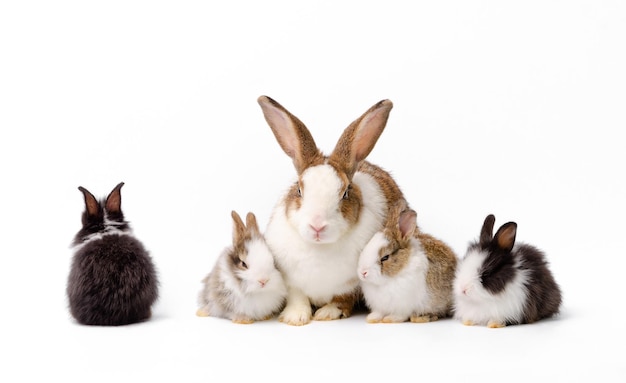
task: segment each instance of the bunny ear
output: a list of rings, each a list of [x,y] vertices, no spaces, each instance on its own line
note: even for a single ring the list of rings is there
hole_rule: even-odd
[[[241,218],[237,212],[233,210],[231,214],[233,221],[233,245],[236,249],[243,244],[245,240],[246,228]]]
[[[402,212],[399,217],[398,224],[400,231],[402,234],[403,238],[407,238],[413,236],[417,226],[416,220],[417,214],[414,210],[410,209]]]
[[[109,195],[106,200],[105,208],[107,212],[112,213],[121,213],[121,189],[125,182],[121,182],[113,189]]]
[[[404,199],[400,199],[392,204],[389,209],[387,217],[385,223],[385,227],[390,230],[397,229],[400,218],[401,213],[407,209],[408,205]]]
[[[97,216],[99,213],[100,207],[98,202],[94,196],[88,190],[81,186],[77,188],[82,192],[84,196],[85,204],[86,211],[89,216]]]
[[[509,252],[511,251],[515,243],[517,224],[514,222],[508,222],[500,227],[494,236],[494,240],[498,247]]]
[[[491,241],[493,237],[493,229],[495,221],[495,217],[493,214],[489,214],[485,219],[481,230],[479,242],[482,247],[486,247]]]
[[[269,97],[265,96],[260,96],[257,101],[261,107],[265,118],[283,151],[292,159],[297,172],[300,174],[309,166],[317,160],[321,161],[323,158],[321,153],[317,147],[313,138],[306,126],[298,119],[277,102]]]
[[[246,217],[246,226],[249,233],[254,237],[261,237],[260,231],[257,222],[255,215],[251,212],[249,212]]]
[[[344,131],[330,157],[328,161],[333,163],[341,169],[351,178],[360,162],[364,160],[370,153],[385,127],[391,110],[394,104],[389,100],[383,100],[374,105],[356,120],[351,123]]]

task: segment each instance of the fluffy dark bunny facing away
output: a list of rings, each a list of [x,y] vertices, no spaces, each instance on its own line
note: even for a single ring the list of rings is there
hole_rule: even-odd
[[[562,292],[548,266],[545,254],[534,246],[524,243],[516,243],[517,224],[513,222],[504,223],[493,236],[494,215],[488,215],[484,221],[478,241],[469,244],[466,254],[458,267],[454,286],[455,302],[455,317],[461,320],[467,325],[480,324],[495,328],[516,324],[532,323],[558,314],[562,301]]]
[[[73,240],[74,252],[66,289],[70,312],[78,323],[88,325],[116,326],[141,322],[150,318],[152,305],[158,298],[158,282],[156,270],[151,257],[142,243],[133,235],[132,230],[121,209],[121,189],[124,183],[119,183],[104,200],[99,201],[86,189],[82,187],[77,188],[84,194],[85,210],[82,215],[82,227]]]

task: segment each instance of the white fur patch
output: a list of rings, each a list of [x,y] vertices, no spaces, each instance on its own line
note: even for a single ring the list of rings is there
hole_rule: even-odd
[[[76,252],[89,243],[93,241],[100,240],[106,235],[124,235],[133,236],[132,228],[128,224],[124,222],[122,223],[108,219],[107,214],[105,210],[104,224],[104,228],[102,231],[88,235],[82,242],[74,246],[73,249]],[[127,225],[124,230],[119,227]]]
[[[320,165],[306,170],[302,175],[302,204],[299,210],[294,212],[291,218],[292,223],[296,225],[301,237],[312,242],[327,243],[334,243],[342,236],[349,227],[340,212],[341,195],[343,186],[334,168],[328,165]],[[325,228],[319,235],[313,228]]]

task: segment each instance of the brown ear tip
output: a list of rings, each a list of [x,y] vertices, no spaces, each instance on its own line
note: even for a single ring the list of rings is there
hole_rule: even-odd
[[[383,108],[389,110],[390,110],[393,108],[393,104],[391,100],[387,99],[384,99],[380,101],[379,102],[377,105],[378,108]]]
[[[270,97],[265,95],[262,95],[257,98],[257,102],[262,105],[267,104],[272,104],[274,105],[278,103]]]

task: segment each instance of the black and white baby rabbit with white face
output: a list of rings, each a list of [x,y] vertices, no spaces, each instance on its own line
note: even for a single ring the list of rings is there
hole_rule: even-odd
[[[200,307],[197,311],[197,316],[210,316],[230,319],[236,323],[246,324],[271,318],[281,310],[286,299],[287,291],[282,275],[276,268],[274,258],[263,237],[258,227],[255,215],[251,212],[247,214],[245,226],[240,216],[232,210],[233,228],[232,246],[225,248],[218,258],[212,270],[203,280],[203,288],[200,293],[198,299]]]
[[[471,243],[457,270],[454,286],[455,306],[453,316],[467,325],[486,325],[492,328],[502,327],[509,325],[532,323],[558,314],[562,300],[561,290],[548,266],[544,252],[533,246],[522,243],[516,243],[517,224],[513,222],[506,223],[500,227],[494,237],[493,230],[495,219],[494,215],[488,215],[484,221],[479,240]]]
[[[124,183],[119,183],[105,200],[99,201],[85,188],[79,187],[84,196],[85,208],[82,217],[82,227],[73,240],[74,252],[66,289],[71,314],[79,323],[87,325],[126,325],[147,320],[151,315],[151,308],[158,297],[158,282],[157,275],[152,259],[142,243],[134,236],[129,223],[125,219],[121,209],[121,189]]]
[[[355,274],[359,254],[374,233],[381,229],[391,204],[402,197],[400,189],[389,173],[365,160],[377,141],[386,124],[392,104],[389,100],[381,101],[371,107],[345,129],[330,155],[324,155],[318,148],[310,132],[300,120],[271,98],[262,95],[258,100],[266,120],[281,148],[292,160],[298,176],[275,206],[265,231],[265,237],[276,258],[278,268],[282,271],[289,290],[286,306],[279,316],[280,321],[292,325],[304,325],[313,320],[331,320],[349,317],[360,298],[359,281]]]

